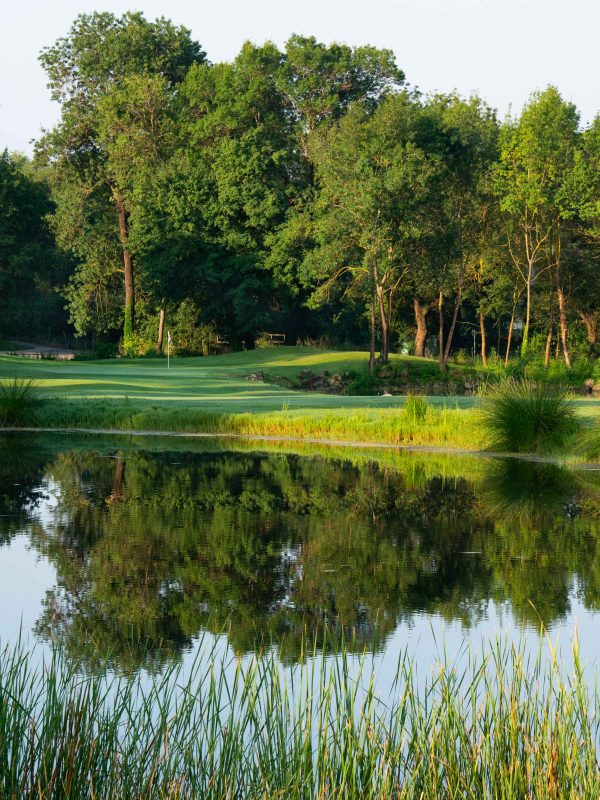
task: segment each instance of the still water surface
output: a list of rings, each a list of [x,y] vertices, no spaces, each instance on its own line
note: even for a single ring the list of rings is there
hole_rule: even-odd
[[[306,637],[342,633],[356,650],[371,650],[385,692],[400,654],[408,651],[421,673],[429,671],[443,649],[452,659],[497,637],[537,647],[541,624],[566,652],[577,629],[584,661],[592,668],[600,655],[600,474],[526,462],[387,453],[251,451],[216,443],[191,444],[184,441],[12,434],[0,436],[0,645],[12,644],[22,635],[40,659],[53,641],[92,670],[98,659],[108,659],[115,671],[159,670],[175,662],[192,662],[200,642],[215,641],[222,650],[246,658],[265,645],[275,647],[283,666],[299,660]]]

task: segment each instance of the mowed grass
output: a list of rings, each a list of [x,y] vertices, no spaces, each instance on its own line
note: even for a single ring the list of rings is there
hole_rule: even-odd
[[[297,392],[269,383],[245,381],[249,374],[262,371],[266,374],[294,378],[300,370],[309,369],[316,373],[327,370],[331,373],[367,369],[367,355],[362,352],[336,352],[304,347],[282,347],[236,353],[220,356],[182,358],[172,359],[168,370],[166,359],[126,359],[89,362],[64,362],[44,360],[28,360],[18,357],[0,357],[0,378],[17,375],[31,377],[39,380],[45,393],[52,396],[85,399],[113,399],[157,403],[180,408],[192,406],[206,410],[222,412],[278,410],[285,403],[291,408],[387,408],[395,403],[393,398],[337,396]],[[392,356],[392,360],[403,360],[418,367],[435,368],[435,362],[406,356]],[[460,406],[473,405],[469,398],[460,398]]]
[[[15,376],[33,378],[48,401],[38,410],[36,422],[39,427],[82,428],[285,437],[322,440],[434,446],[474,449],[483,449],[490,444],[478,408],[482,401],[474,397],[428,397],[426,414],[417,417],[403,411],[406,398],[327,395],[289,390],[271,383],[253,382],[244,379],[254,371],[291,378],[304,368],[316,373],[366,369],[367,355],[361,352],[335,352],[302,347],[283,347],[218,356],[172,359],[169,370],[165,359],[129,359],[89,362],[34,361],[16,357],[0,357],[0,379]],[[407,362],[409,369],[431,375],[437,364],[432,360],[393,355],[394,360]],[[598,401],[574,400],[578,413],[591,419],[598,415]]]

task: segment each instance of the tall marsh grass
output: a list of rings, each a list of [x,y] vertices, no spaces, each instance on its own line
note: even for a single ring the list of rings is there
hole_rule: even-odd
[[[13,377],[0,380],[0,427],[22,427],[34,424],[36,420],[36,412],[41,402],[38,383],[33,378]]]
[[[421,395],[412,394],[408,394],[405,401],[404,407],[404,411],[407,417],[414,423],[423,422],[427,415],[429,409],[429,405],[425,397]]]
[[[422,798],[428,800],[443,798],[596,798],[600,793],[598,746],[600,701],[596,692],[588,689],[575,646],[573,671],[567,676],[554,660],[496,643],[459,670],[449,662],[438,664],[423,687],[408,656],[400,658],[391,695],[379,699],[368,655],[352,670],[343,647],[334,660],[309,659],[295,670],[283,672],[274,655],[227,662],[213,652],[196,662],[188,678],[179,667],[149,680],[137,675],[119,679],[107,673],[94,676],[80,675],[57,654],[42,668],[31,667],[27,651],[5,648],[0,659],[0,796],[5,800],[88,800],[148,800],[170,798],[293,800],[316,798]]]
[[[569,401],[566,391],[559,386],[509,378],[492,389],[482,410],[484,426],[489,438],[490,445],[495,449],[513,452],[541,453],[562,447],[577,432],[579,425],[574,405]]]
[[[287,437],[296,439],[436,446],[453,446],[459,448],[476,448],[484,445],[484,436],[477,412],[473,410],[434,406],[421,397],[415,401],[419,406],[416,414],[409,413],[399,404],[388,409],[292,409],[254,413],[242,412],[228,413],[217,410],[209,411],[192,407],[176,408],[113,400],[48,398],[36,419],[39,427],[79,429],[153,431],[180,433],[199,433],[226,435]]]

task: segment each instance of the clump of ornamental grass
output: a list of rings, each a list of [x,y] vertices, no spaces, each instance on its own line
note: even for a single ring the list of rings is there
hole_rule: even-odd
[[[429,407],[428,403],[424,396],[415,394],[408,394],[405,401],[404,407],[404,411],[407,417],[413,422],[417,423],[425,420]]]
[[[566,391],[558,385],[508,378],[490,391],[482,411],[484,424],[490,445],[493,449],[512,452],[531,453],[547,452],[562,447],[580,426],[574,407],[570,402]]]
[[[36,412],[41,402],[39,391],[39,385],[34,379],[17,377],[0,380],[0,427],[24,427],[36,422]]]
[[[600,461],[600,425],[597,421],[592,427],[585,430],[582,434],[577,450],[581,455],[590,460],[595,462]]]

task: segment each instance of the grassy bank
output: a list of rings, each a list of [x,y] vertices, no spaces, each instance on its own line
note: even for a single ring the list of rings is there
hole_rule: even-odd
[[[490,442],[479,408],[481,401],[474,397],[427,397],[427,405],[420,407],[400,396],[344,396],[292,391],[273,384],[245,380],[250,373],[269,371],[290,377],[307,368],[322,370],[365,369],[365,353],[336,353],[306,348],[279,348],[204,358],[184,358],[173,360],[170,370],[163,359],[120,360],[97,362],[26,361],[17,357],[0,357],[0,381],[10,376],[34,380],[44,401],[35,414],[35,425],[52,428],[81,428],[173,432],[194,432],[288,437],[325,440],[447,447],[475,450],[485,448]],[[570,401],[580,417],[593,419],[600,405],[594,400]],[[433,361],[397,356],[396,361],[427,372],[438,368]],[[558,445],[555,452],[571,453],[576,445],[574,436]]]
[[[450,663],[438,664],[423,688],[408,657],[401,657],[392,695],[379,699],[369,656],[351,667],[344,649],[331,662],[309,661],[303,666],[282,674],[273,656],[225,664],[217,653],[205,653],[186,678],[176,669],[147,683],[139,676],[119,680],[106,673],[91,677],[78,674],[57,656],[44,669],[31,667],[27,652],[5,649],[0,658],[0,795],[7,800],[81,799],[224,798],[373,798],[538,798],[597,797],[600,790],[598,743],[600,702],[597,693],[589,690],[575,650],[574,669],[568,677],[552,658],[530,657],[507,646],[491,646],[460,671]]]
[[[415,419],[399,405],[391,409],[352,409],[342,408],[330,411],[323,409],[298,410],[288,409],[264,413],[258,412],[219,413],[196,408],[173,408],[152,404],[140,404],[126,401],[60,400],[53,399],[44,404],[36,414],[36,424],[41,427],[105,429],[191,433],[197,432],[254,436],[270,436],[339,441],[447,446],[476,449],[483,446],[485,438],[479,422],[478,412],[445,407],[429,407],[425,419]]]

